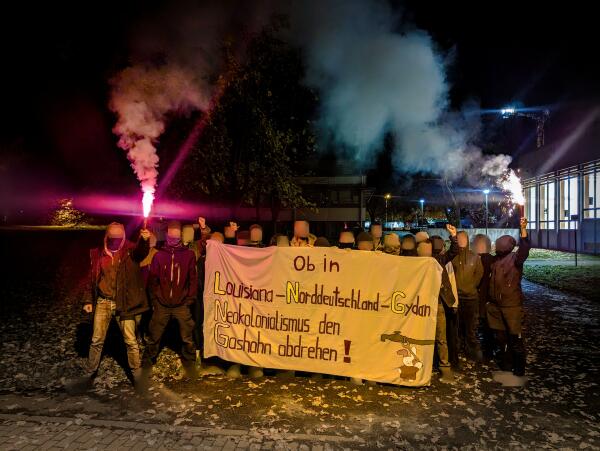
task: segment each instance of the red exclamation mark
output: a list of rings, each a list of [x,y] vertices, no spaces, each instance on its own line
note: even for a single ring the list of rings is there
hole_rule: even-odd
[[[344,340],[345,353],[344,360],[345,363],[350,363],[351,361],[351,359],[349,355],[351,342],[350,340]]]

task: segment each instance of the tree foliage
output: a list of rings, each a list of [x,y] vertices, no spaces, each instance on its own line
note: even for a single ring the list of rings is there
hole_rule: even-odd
[[[316,95],[302,83],[304,72],[300,56],[297,50],[278,37],[278,27],[270,27],[252,38],[243,61],[236,53],[230,43],[224,44],[228,71],[217,80],[219,95],[205,120],[205,126],[173,188],[181,196],[223,201],[232,206],[267,204],[273,208],[289,207],[293,208],[311,206],[302,195],[301,187],[294,181],[294,176],[302,174],[302,161],[314,154],[314,138],[310,120],[316,104]]]

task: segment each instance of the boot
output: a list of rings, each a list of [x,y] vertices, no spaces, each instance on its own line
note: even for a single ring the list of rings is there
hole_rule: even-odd
[[[248,368],[248,373],[249,377],[254,378],[261,378],[264,376],[263,369],[259,367],[254,367],[252,366]]]
[[[193,380],[197,379],[198,376],[195,365],[195,362],[186,362],[184,363],[183,364],[183,368],[185,373],[185,377],[189,379]]]
[[[512,358],[512,370],[514,375],[521,377],[525,375],[526,358],[525,351],[524,343],[522,338],[518,335],[510,335],[509,340],[511,350]]]
[[[295,377],[295,371],[293,370],[282,370],[277,372],[277,377],[280,378],[287,379],[291,379]]]
[[[139,395],[143,395],[147,393],[150,385],[151,369],[147,368],[139,368],[132,371],[135,392]]]
[[[215,365],[211,365],[204,367],[200,368],[199,373],[200,376],[221,375],[225,375],[225,371],[217,366]]]
[[[440,371],[441,375],[440,381],[444,383],[450,383],[454,382],[454,375],[451,368],[449,367],[440,367]]]
[[[236,379],[241,378],[241,368],[239,364],[235,364],[230,366],[226,373],[227,377],[231,379]]]

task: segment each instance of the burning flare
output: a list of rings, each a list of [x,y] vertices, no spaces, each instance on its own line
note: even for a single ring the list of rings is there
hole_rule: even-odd
[[[143,215],[145,219],[147,219],[151,210],[154,198],[154,191],[152,190],[146,190],[148,191],[144,191],[142,200],[143,210]]]
[[[520,179],[513,169],[510,169],[500,180],[500,186],[503,190],[507,192],[507,198],[511,203],[519,205],[519,211],[521,216],[525,215],[524,214],[524,210],[525,198],[523,192],[522,184]]]

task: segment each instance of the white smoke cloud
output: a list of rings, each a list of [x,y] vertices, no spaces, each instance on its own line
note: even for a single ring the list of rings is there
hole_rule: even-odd
[[[112,131],[120,137],[118,145],[126,151],[132,167],[141,184],[143,192],[154,193],[157,182],[159,157],[156,152],[155,142],[165,129],[165,116],[170,112],[186,113],[192,110],[202,110],[208,106],[210,90],[199,82],[189,70],[176,66],[166,66],[154,68],[141,66],[133,66],[124,70],[111,80],[112,90],[109,108],[118,115],[118,120]]]
[[[474,171],[483,176],[494,176],[505,171],[510,160],[508,156],[486,156],[477,148],[471,144],[479,126],[472,116],[448,111],[448,87],[444,57],[437,51],[431,38],[426,32],[403,25],[386,0],[316,0],[293,2],[291,11],[292,39],[304,49],[307,65],[307,83],[320,92],[320,111],[318,125],[322,137],[332,141],[333,147],[351,150],[359,162],[369,164],[374,158],[374,153],[381,148],[386,132],[395,136],[394,165],[401,172],[430,172],[450,178],[462,177],[467,171]]]

